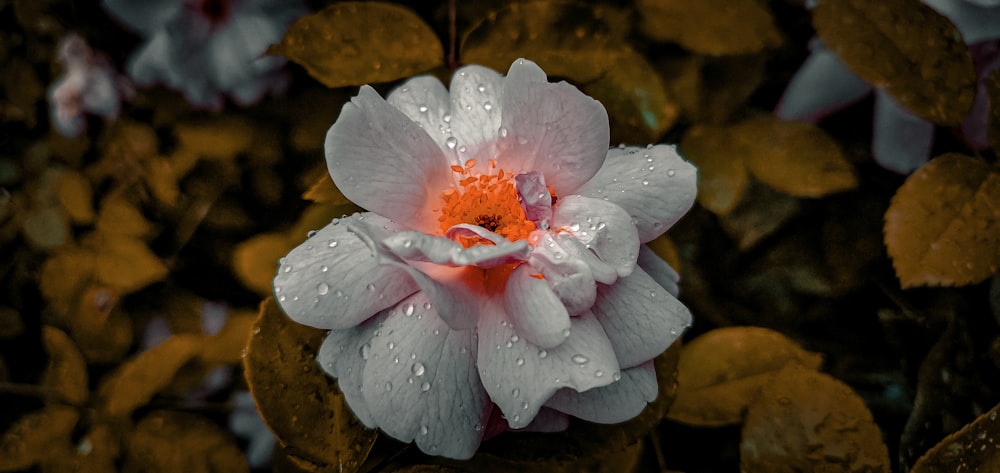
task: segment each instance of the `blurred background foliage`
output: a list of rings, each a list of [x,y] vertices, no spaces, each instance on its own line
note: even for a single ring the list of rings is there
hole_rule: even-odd
[[[252,106],[209,112],[193,109],[178,93],[157,87],[139,90],[117,121],[90,119],[87,135],[66,139],[50,127],[45,92],[63,71],[54,54],[59,38],[76,31],[120,68],[140,40],[111,20],[96,0],[0,0],[0,337],[0,471],[82,472],[339,471],[920,471],[996,471],[1000,466],[1000,329],[1000,170],[995,149],[972,150],[956,128],[971,106],[976,83],[968,50],[949,21],[915,0],[884,2],[822,0],[812,12],[795,0],[637,0],[630,2],[519,1],[403,2],[309,2],[314,13],[296,22],[269,53],[288,57],[293,78],[287,93]],[[698,204],[669,234],[650,245],[682,273],[681,298],[696,315],[687,339],[656,360],[662,395],[638,419],[612,427],[575,422],[562,434],[506,434],[485,443],[473,461],[457,462],[431,458],[358,425],[332,380],[314,366],[321,332],[289,322],[267,297],[278,258],[333,218],[360,210],[339,193],[327,175],[322,150],[325,132],[358,85],[372,82],[383,95],[406,77],[429,72],[445,81],[460,64],[482,64],[502,72],[518,57],[531,58],[555,79],[568,80],[606,105],[614,144],[675,143],[700,168]],[[816,33],[853,71],[935,125],[934,159],[907,177],[879,167],[871,158],[872,98],[867,98],[816,124],[781,121],[772,112]],[[989,79],[989,142],[1000,144],[1000,73]],[[251,389],[277,444],[262,440],[270,435],[238,394]]]

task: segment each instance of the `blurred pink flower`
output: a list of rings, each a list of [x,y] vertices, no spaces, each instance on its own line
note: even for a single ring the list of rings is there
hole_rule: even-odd
[[[882,167],[903,174],[909,174],[924,164],[930,158],[935,125],[911,113],[881,88],[874,87],[857,76],[832,52],[826,49],[817,38],[810,43],[811,53],[789,84],[775,110],[776,115],[781,119],[815,122],[858,101],[874,90],[875,102],[872,148],[873,157]],[[979,85],[974,106],[962,127],[964,138],[973,149],[985,149],[986,106],[985,79],[991,71],[1000,67],[995,40],[1000,37],[1000,0],[922,0],[925,4],[951,20],[971,47],[979,78]],[[817,2],[808,2],[809,7]]]
[[[58,60],[65,66],[65,74],[53,84],[49,91],[50,112],[53,125],[63,135],[73,137],[80,135],[86,128],[86,113],[97,115],[107,119],[113,119],[118,116],[121,106],[121,101],[130,99],[134,92],[128,79],[118,74],[104,55],[91,49],[84,39],[75,33],[62,39],[58,47]]]
[[[279,41],[290,23],[306,12],[303,0],[104,0],[107,11],[145,38],[146,42],[130,59],[127,71],[137,84],[145,86],[160,83],[179,91],[195,106],[219,110],[223,104],[223,93],[241,105],[249,105],[261,99],[265,93],[279,93],[287,86],[287,77],[280,68],[285,63],[282,58],[262,55],[269,45]]]
[[[677,273],[643,244],[661,235],[694,204],[697,170],[668,145],[608,149],[609,125],[605,107],[565,82],[551,83],[537,64],[517,59],[505,77],[480,66],[462,67],[453,77],[449,91],[436,79],[427,75],[407,81],[384,100],[368,85],[344,108],[326,138],[326,159],[333,181],[347,197],[370,212],[334,220],[284,257],[274,280],[274,293],[281,308],[296,322],[330,330],[317,359],[338,382],[351,409],[366,426],[378,427],[400,441],[414,441],[426,453],[462,459],[472,457],[484,437],[506,429],[562,430],[569,415],[600,423],[617,423],[636,416],[658,393],[652,359],[666,349],[692,321],[690,313],[676,298]]]

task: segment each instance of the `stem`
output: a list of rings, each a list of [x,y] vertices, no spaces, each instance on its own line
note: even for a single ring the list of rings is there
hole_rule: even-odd
[[[449,44],[448,63],[449,69],[453,72],[457,69],[458,65],[457,56],[457,13],[456,0],[449,0]]]
[[[655,427],[649,432],[649,440],[653,447],[654,452],[657,459],[657,462],[661,472],[667,472],[668,470],[664,453],[663,453],[659,436]]]

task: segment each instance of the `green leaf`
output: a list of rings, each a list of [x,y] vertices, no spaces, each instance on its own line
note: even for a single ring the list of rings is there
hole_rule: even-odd
[[[367,429],[352,415],[333,379],[319,368],[315,356],[327,332],[292,322],[278,307],[271,297],[261,304],[259,317],[253,327],[244,359],[244,367],[248,384],[264,421],[284,446],[287,453],[316,466],[337,468],[341,471],[357,471],[367,457],[377,436],[376,431]]]
[[[75,408],[55,405],[25,415],[0,437],[0,472],[10,472],[23,470],[41,461],[48,454],[49,446],[56,442],[66,442],[80,417]]]
[[[949,20],[918,0],[889,0],[874,2],[866,0],[823,0],[812,10],[814,27],[827,48],[834,52],[858,76],[877,87],[883,88],[906,108],[924,119],[943,125],[959,125],[972,107],[976,89],[976,76],[971,56],[958,30]]]
[[[910,470],[911,473],[941,473],[963,471],[1000,471],[1000,451],[995,443],[1000,437],[1000,405],[997,405],[971,423],[944,439],[921,457]]]
[[[231,472],[236,473],[250,471],[246,459],[231,435],[206,419],[191,414],[180,412],[156,411],[141,420],[127,438],[127,451],[122,472],[171,473],[175,472],[198,473]]]
[[[583,87],[584,92],[601,102],[605,106],[611,120],[612,142],[635,143],[646,143],[655,141],[675,124],[681,109],[667,94],[663,81],[658,73],[643,56],[628,48],[623,48],[623,55],[616,66],[609,69],[603,76]]]
[[[821,356],[803,349],[796,343],[778,332],[758,327],[729,327],[713,330],[691,341],[681,352],[678,364],[678,390],[676,398],[667,415],[669,419],[697,426],[719,426],[739,423],[744,413],[759,390],[770,382],[776,372],[789,364],[802,365],[810,369],[817,369],[822,361]]]
[[[885,215],[885,243],[899,279],[903,287],[926,286],[954,286],[978,283],[993,275],[1000,267],[1000,206],[1000,169],[976,158],[950,153],[935,158],[912,174],[897,191]]]
[[[513,3],[489,15],[464,35],[460,49],[463,63],[479,64],[504,73],[517,58],[528,58],[535,62],[550,76],[563,77],[581,83],[597,80],[610,69],[617,66],[622,59],[633,53],[624,43],[624,33],[618,25],[622,24],[620,16],[607,9],[602,10],[587,4],[575,2],[537,2]]]
[[[784,473],[807,471],[863,471],[875,473],[890,473],[888,452],[881,433],[864,401],[845,384],[829,376],[795,364],[789,364],[778,372],[761,390],[747,410],[740,447],[741,471]]]
[[[329,87],[339,87],[391,81],[427,71],[443,64],[444,54],[441,43],[431,28],[411,10],[397,5],[379,2],[343,2],[333,4],[316,13],[301,18],[292,24],[280,42],[270,47],[268,53],[282,55],[305,68],[310,75]]]
[[[152,397],[169,385],[181,367],[197,355],[201,349],[204,342],[204,336],[197,334],[179,334],[170,337],[158,345],[143,352],[122,364],[117,370],[102,381],[99,391],[103,411],[111,416],[122,417],[130,415],[133,411],[149,402]]]
[[[783,40],[765,3],[755,0],[702,0],[695,2],[684,0],[640,0],[637,5],[641,20],[640,29],[645,36],[657,41],[677,43],[694,52],[713,55],[729,55],[754,53],[779,46]]]

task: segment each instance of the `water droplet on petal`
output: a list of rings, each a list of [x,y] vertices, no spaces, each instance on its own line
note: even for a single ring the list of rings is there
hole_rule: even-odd
[[[327,272],[329,269],[330,268],[326,265],[322,265],[320,268],[320,271],[323,272]]]
[[[646,186],[649,185],[649,181],[644,179],[641,181],[642,185]]]
[[[429,382],[425,382],[421,384],[421,390],[424,392],[428,391],[431,387],[431,385]]]
[[[596,370],[594,374],[595,377],[603,377],[604,374],[603,371],[599,370]]]
[[[450,123],[452,116],[451,114],[445,114],[444,116],[443,114],[442,120],[446,123]]]
[[[520,391],[518,388],[514,388],[511,393],[514,398],[515,398],[519,397],[520,393]]]
[[[516,359],[516,364],[519,366],[523,366],[525,362],[523,358],[520,357]]]
[[[375,289],[375,288],[374,284],[371,284],[371,283],[367,285],[366,288],[369,291],[374,291]]]
[[[589,360],[587,357],[581,354],[576,354],[571,357],[571,359],[574,363],[581,364],[586,364]]]
[[[543,349],[538,352],[538,356],[543,359],[547,357],[548,354],[546,350]]]
[[[408,303],[403,306],[403,314],[408,317],[413,315],[415,310],[415,306],[411,303]]]
[[[321,283],[317,285],[317,291],[319,295],[326,295],[329,291],[329,285],[326,283]]]
[[[483,108],[487,111],[493,110],[492,109],[493,107],[491,103],[490,102],[486,102],[483,104]]]
[[[508,133],[508,129],[506,127],[503,127],[499,128],[499,136],[502,137],[507,137]]]
[[[429,431],[428,427],[425,425],[421,425],[420,427],[420,431],[421,435],[427,435]]]
[[[513,342],[515,343],[519,341],[519,337],[517,334],[513,334],[510,338],[511,342]]]
[[[395,348],[395,344],[393,341],[389,341],[387,344],[387,348],[390,350],[392,350]]]
[[[480,92],[485,92],[486,88],[484,84],[480,84],[477,86],[477,90]]]
[[[673,177],[676,173],[674,169],[670,169],[667,171],[667,175],[671,177]]]
[[[330,240],[327,246],[330,248],[335,248],[337,245],[338,247],[338,241],[334,240]]]
[[[458,143],[456,138],[454,137],[448,137],[445,142],[446,146],[450,149],[454,149],[457,145]]]
[[[517,142],[522,145],[526,145],[528,142],[527,138],[520,136],[518,137],[517,138]]]
[[[392,389],[392,383],[390,382],[386,382],[385,385],[385,390],[387,391],[391,391]]]
[[[425,105],[420,104],[418,108],[419,112],[424,113],[425,113],[428,111],[428,107]]]
[[[562,334],[564,338],[568,338],[570,335],[570,328],[569,330],[568,328],[563,330]]]
[[[433,307],[432,306],[431,302],[424,302],[423,307],[425,310],[429,310]]]
[[[422,376],[425,372],[425,368],[423,364],[419,362],[412,364],[411,369],[412,373],[416,376]]]
[[[522,401],[521,406],[523,410],[527,410],[528,408],[528,403],[526,401]]]
[[[370,344],[366,343],[360,347],[360,355],[363,359],[367,360],[369,358],[370,354],[371,348]]]

